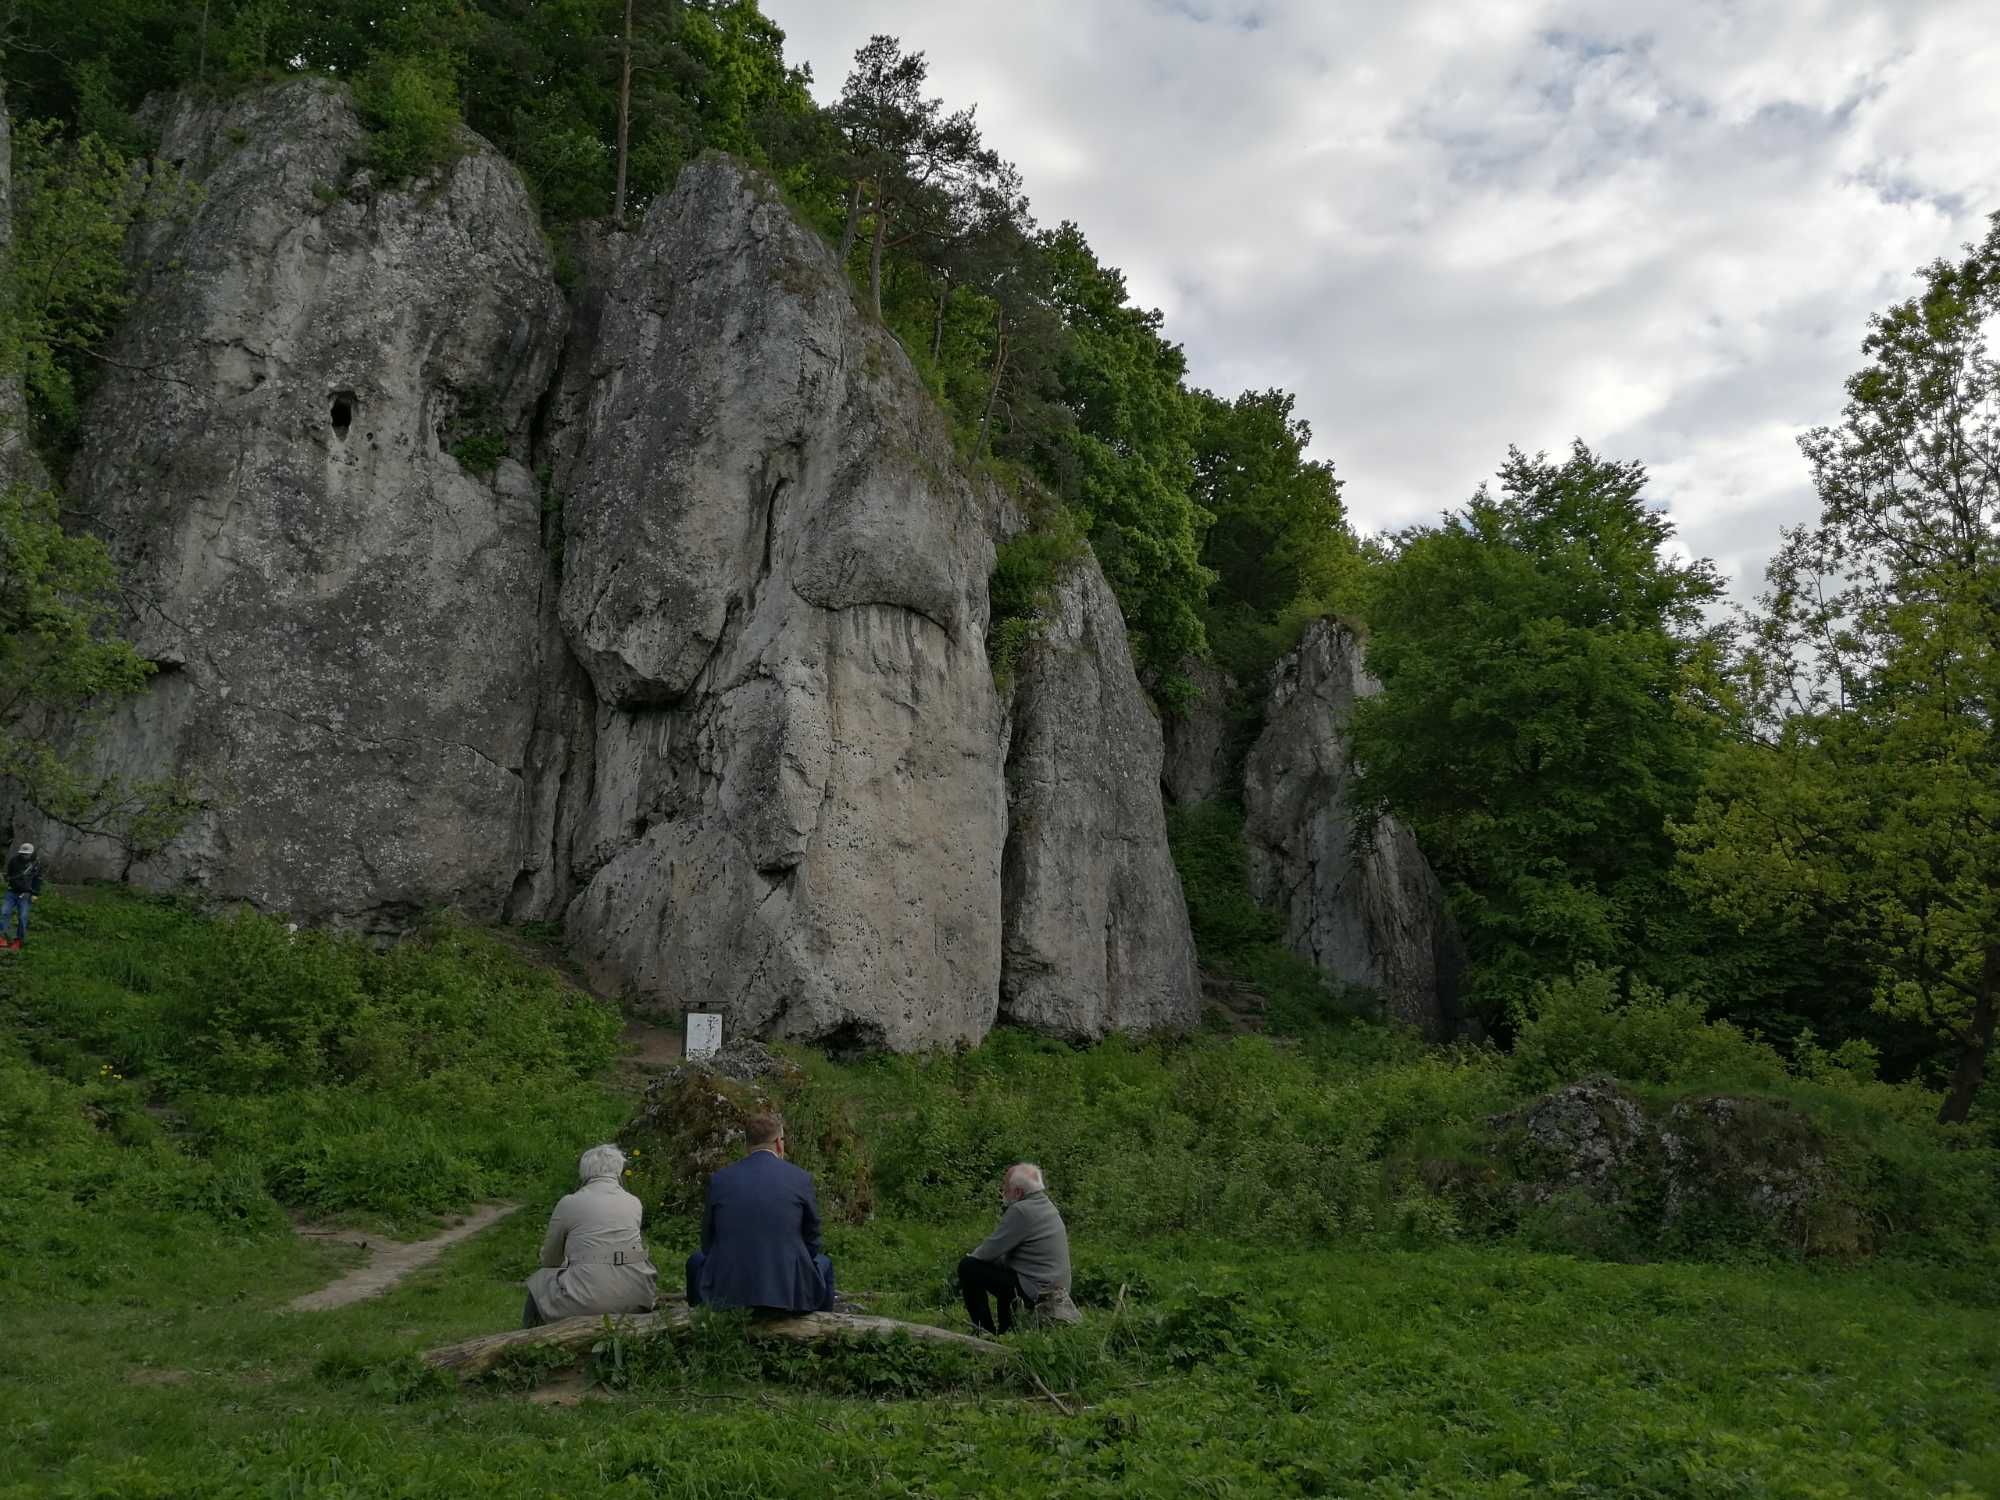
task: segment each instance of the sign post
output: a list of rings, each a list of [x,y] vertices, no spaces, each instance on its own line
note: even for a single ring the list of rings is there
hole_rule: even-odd
[[[722,1015],[714,1013],[687,1013],[685,1019],[684,1057],[691,1061],[714,1056],[722,1047]]]

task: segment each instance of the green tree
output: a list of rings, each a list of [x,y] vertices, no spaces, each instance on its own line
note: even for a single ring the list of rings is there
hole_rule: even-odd
[[[66,531],[61,524],[58,498],[49,490],[18,482],[0,489],[0,784],[43,815],[74,829],[117,837],[139,852],[155,848],[175,831],[195,804],[188,787],[169,781],[126,781],[91,770],[92,726],[119,701],[141,690],[154,670],[120,634],[115,569],[100,540]]]
[[[1369,665],[1385,689],[1357,706],[1352,741],[1368,802],[1409,822],[1447,887],[1469,950],[1468,1000],[1491,1017],[1510,1015],[1538,985],[1591,963],[1682,986],[1668,934],[1680,904],[1669,883],[1675,857],[1668,821],[1691,807],[1713,733],[1700,685],[1715,644],[1702,612],[1722,587],[1708,563],[1671,560],[1672,523],[1643,499],[1643,467],[1600,459],[1579,443],[1562,463],[1511,451],[1496,496],[1484,486],[1462,510],[1399,536],[1371,591]]]
[[[1227,403],[1203,390],[1193,393],[1198,419],[1194,435],[1195,499],[1213,518],[1204,537],[1201,560],[1215,575],[1205,620],[1208,639],[1217,656],[1245,683],[1255,680],[1290,644],[1297,625],[1310,618],[1360,607],[1362,552],[1348,525],[1332,465],[1306,458],[1312,435],[1308,424],[1294,415],[1294,396],[1274,389],[1244,393]]]
[[[1783,922],[1829,913],[1866,945],[1881,1008],[1933,1028],[1948,1047],[1952,1069],[1941,1118],[1964,1121],[1984,1078],[2000,1000],[2000,694],[2000,377],[1982,330],[2000,315],[2000,219],[1963,261],[1928,266],[1921,294],[1874,318],[1863,348],[1869,364],[1848,381],[1843,421],[1802,438],[1822,506],[1818,524],[1786,533],[1742,666],[1750,734],[1723,759],[1681,836],[1695,885],[1728,911]]]
[[[1135,656],[1171,702],[1185,690],[1182,661],[1207,652],[1201,614],[1212,575],[1200,562],[1200,537],[1210,519],[1193,498],[1195,407],[1183,386],[1184,352],[1161,335],[1162,314],[1130,305],[1123,273],[1100,263],[1077,225],[1066,223],[1040,240],[1052,279],[1053,301],[1069,336],[1056,368],[1067,420],[1033,436],[1035,463],[1086,521],[1093,547],[1134,634]]]
[[[99,714],[141,688],[153,669],[120,634],[115,571],[100,540],[64,529],[59,496],[42,481],[22,427],[31,411],[62,435],[75,421],[81,360],[90,359],[127,299],[122,247],[129,228],[149,208],[181,197],[172,186],[139,179],[117,152],[94,136],[71,142],[45,121],[0,142],[0,210],[12,207],[0,231],[0,559],[0,786],[46,815],[77,829],[116,835],[138,849],[153,847],[175,829],[191,804],[184,787],[126,783],[90,771],[90,724]]]
[[[127,159],[96,135],[71,138],[52,120],[24,124],[13,136],[12,235],[4,272],[4,302],[0,302],[0,359],[9,378],[20,382],[45,438],[66,446],[79,419],[81,396],[94,374],[99,348],[129,301],[123,249],[129,228],[144,216],[184,204],[187,192],[168,177],[157,182],[134,171]]]

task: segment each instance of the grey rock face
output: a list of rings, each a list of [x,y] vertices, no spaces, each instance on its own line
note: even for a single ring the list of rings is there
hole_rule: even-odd
[[[113,542],[136,606],[135,637],[161,674],[102,734],[106,770],[136,778],[187,774],[214,803],[163,856],[134,868],[109,845],[57,847],[63,872],[190,887],[308,918],[389,930],[437,904],[515,920],[558,918],[597,981],[648,1009],[722,1011],[730,1033],[909,1049],[979,1039],[1003,1003],[1017,1018],[1070,1035],[1189,1023],[1196,1011],[1193,953],[1159,809],[1160,738],[1134,677],[1116,605],[1093,564],[1066,590],[1058,626],[1023,666],[1010,721],[984,654],[994,537],[1015,521],[1001,494],[958,468],[946,423],[890,334],[859,313],[833,256],[753,175],[720,158],[695,164],[637,232],[593,239],[571,320],[531,205],[510,167],[477,141],[435,179],[398,192],[338,188],[363,131],[337,88],[299,81],[224,104],[178,101],[161,113],[162,149],[205,189],[190,221],[151,228],[135,250],[141,284],[73,476],[77,502]]]
[[[1842,1186],[1823,1135],[1810,1119],[1786,1101],[1721,1095],[1682,1100],[1655,1114],[1607,1075],[1594,1075],[1563,1086],[1513,1112],[1488,1118],[1494,1154],[1507,1164],[1516,1201],[1539,1206],[1564,1196],[1621,1212],[1628,1228],[1683,1242],[1720,1233],[1762,1239],[1802,1254],[1845,1254],[1867,1249],[1869,1230]]]
[[[192,774],[215,804],[164,857],[130,874],[147,884],[189,883],[267,907],[378,925],[439,901],[496,912],[518,867],[515,842],[539,653],[536,602],[544,574],[536,486],[523,464],[533,406],[549,380],[565,316],[535,212],[512,167],[478,142],[438,177],[403,190],[342,196],[335,190],[363,133],[341,91],[300,81],[227,103],[178,102],[162,118],[161,156],[181,160],[204,194],[190,222],[150,232],[135,313],[121,332],[71,481],[79,505],[112,540],[138,608],[137,645],[162,668],[154,686],[103,738],[113,771],[143,779],[170,769]],[[470,469],[450,452],[464,438],[499,439],[507,452],[488,473]],[[115,850],[73,850],[66,870],[121,874]]]
[[[1182,711],[1168,718],[1163,727],[1165,754],[1162,781],[1167,794],[1178,807],[1215,799],[1228,789],[1237,726],[1230,708],[1237,684],[1234,677],[1212,662],[1190,661],[1184,668],[1196,691],[1193,701]]]
[[[978,1039],[994,1020],[1000,974],[1001,714],[982,643],[998,500],[956,472],[948,432],[892,337],[860,316],[828,249],[740,169],[716,158],[691,166],[619,262],[600,309],[585,410],[564,432],[565,556],[560,623],[598,698],[590,805],[568,843],[580,890],[565,916],[572,943],[598,977],[661,1009],[722,1011],[730,1030],[907,1048]]]
[[[1244,797],[1252,892],[1260,902],[1284,914],[1289,945],[1338,981],[1379,990],[1391,1014],[1433,1036],[1445,1035],[1453,1023],[1460,960],[1439,884],[1409,831],[1391,818],[1381,821],[1371,845],[1357,854],[1354,848],[1355,813],[1344,730],[1355,700],[1380,689],[1364,669],[1360,643],[1340,625],[1320,620],[1272,673],[1264,727],[1245,761]]]
[[[1520,1131],[1520,1157],[1532,1167],[1526,1189],[1532,1201],[1543,1201],[1560,1191],[1577,1188],[1598,1201],[1619,1202],[1634,1188],[1655,1145],[1654,1129],[1637,1101],[1622,1091],[1610,1076],[1596,1074],[1560,1088],[1516,1112],[1491,1118],[1488,1127],[1501,1132]]]
[[[1201,999],[1196,959],[1179,880],[1168,851],[1160,796],[1161,734],[1134,673],[1121,613],[1094,559],[1086,559],[1059,585],[1044,634],[1023,648],[1013,682],[1013,721],[1007,763],[1009,830],[1004,863],[1002,1014],[1023,1025],[1082,1038],[1098,1038],[1110,1031],[1191,1027],[1199,1018]]]

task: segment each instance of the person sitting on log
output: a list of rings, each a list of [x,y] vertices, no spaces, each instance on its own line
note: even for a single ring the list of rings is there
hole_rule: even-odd
[[[707,1185],[700,1249],[690,1256],[685,1269],[688,1305],[799,1313],[831,1310],[834,1304],[833,1262],[822,1250],[818,1205],[811,1175],[785,1159],[784,1123],[776,1114],[757,1114],[746,1122],[746,1156],[712,1174]]]
[[[579,1159],[580,1188],[558,1201],[540,1252],[541,1267],[530,1276],[522,1326],[532,1327],[574,1316],[652,1311],[656,1303],[656,1272],[641,1237],[642,1203],[621,1185],[626,1158],[615,1143],[590,1147]]]
[[[1002,1178],[1002,1216],[994,1232],[958,1262],[958,1279],[968,1315],[975,1327],[988,1333],[1006,1334],[1013,1328],[1015,1303],[1032,1305],[1038,1320],[1065,1323],[1081,1321],[1069,1294],[1071,1274],[1066,1225],[1049,1196],[1040,1167],[1024,1162],[1009,1166]],[[997,1328],[993,1304],[998,1303]]]

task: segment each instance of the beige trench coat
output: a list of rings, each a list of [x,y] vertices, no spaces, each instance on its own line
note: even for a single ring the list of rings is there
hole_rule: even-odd
[[[527,1285],[543,1317],[550,1321],[583,1314],[651,1311],[656,1303],[656,1273],[640,1235],[642,1204],[610,1177],[593,1179],[557,1203],[539,1255],[542,1268],[532,1273]]]

